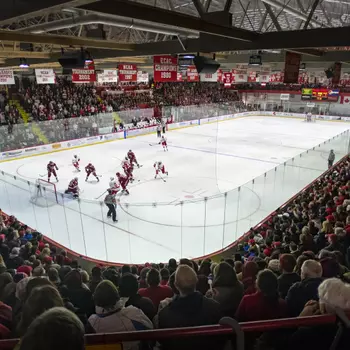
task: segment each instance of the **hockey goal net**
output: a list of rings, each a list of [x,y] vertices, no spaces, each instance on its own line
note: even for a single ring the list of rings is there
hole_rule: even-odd
[[[35,185],[34,195],[31,198],[30,202],[38,206],[43,207],[47,207],[52,206],[58,203],[58,198],[56,189],[56,185],[52,183],[42,179],[37,179]]]
[[[305,122],[315,122],[316,120],[316,119],[315,115],[311,114],[312,113],[308,113],[306,114],[305,115]]]

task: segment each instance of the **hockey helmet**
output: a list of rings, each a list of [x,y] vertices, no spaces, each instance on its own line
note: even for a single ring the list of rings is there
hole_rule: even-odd
[[[78,177],[75,177],[74,180],[77,181],[78,181]]]
[[[131,148],[129,151],[130,152],[132,152]]]
[[[77,158],[77,155],[74,155],[74,158]]]
[[[116,174],[116,176],[120,177],[118,176],[122,175],[118,172]]]

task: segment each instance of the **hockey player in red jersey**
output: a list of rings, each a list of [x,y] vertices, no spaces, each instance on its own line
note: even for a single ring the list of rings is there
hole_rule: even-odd
[[[86,181],[87,181],[91,173],[92,174],[93,174],[99,183],[99,179],[97,175],[96,174],[96,170],[94,166],[90,163],[85,167],[86,175],[87,173],[86,178],[85,182]]]
[[[56,172],[57,169],[58,171],[58,168],[56,164],[54,162],[50,161],[47,166],[48,176],[48,182],[50,182],[50,179],[51,175],[54,175],[56,179],[57,183],[58,182],[58,178]]]
[[[165,168],[164,164],[160,161],[156,162],[155,161],[154,165],[156,172],[155,178],[157,178],[157,175],[160,173],[164,174],[168,176],[168,172],[165,169]]]
[[[168,151],[167,145],[167,141],[165,137],[163,135],[159,143],[160,144],[163,146],[164,151]]]
[[[140,167],[139,163],[138,163],[135,155],[133,151],[132,150],[128,150],[130,151],[127,154],[127,156],[129,160],[131,165],[133,165],[134,162],[136,164],[139,169]]]
[[[126,176],[127,176],[131,183],[132,182],[134,181],[133,174],[133,167],[130,163],[127,157],[125,157],[125,159],[122,163],[122,167]]]
[[[115,195],[119,192],[120,188],[120,186],[116,180],[115,181],[114,177],[111,177],[110,179],[109,186],[109,190],[111,190],[111,194],[114,195]]]
[[[80,166],[79,161],[80,163],[80,158],[76,155],[75,154],[72,160],[72,164],[79,173],[80,171]]]
[[[76,176],[75,178],[71,180],[68,186],[68,189],[64,192],[67,194],[72,194],[73,196],[73,198],[79,198],[79,192],[80,190],[78,186],[78,179]]]
[[[116,175],[120,184],[120,187],[121,185],[123,191],[122,192],[128,195],[129,195],[129,192],[126,187],[127,187],[127,186],[129,182],[129,178],[123,175],[118,172],[117,171]]]

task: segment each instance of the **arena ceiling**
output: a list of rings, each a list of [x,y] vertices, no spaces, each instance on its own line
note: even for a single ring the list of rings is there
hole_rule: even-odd
[[[98,0],[2,0],[0,4],[0,65],[5,66],[17,66],[19,58],[26,57],[31,65],[54,66],[63,48],[67,50],[85,48],[90,51],[98,66],[103,67],[113,66],[118,62],[135,62],[148,68],[151,64],[150,57],[155,54],[210,52],[216,52],[218,60],[225,64],[246,63],[250,54],[263,51],[263,62],[284,62],[284,48],[303,53],[303,60],[315,66],[323,66],[329,62],[340,61],[346,63],[350,61],[350,0]]]

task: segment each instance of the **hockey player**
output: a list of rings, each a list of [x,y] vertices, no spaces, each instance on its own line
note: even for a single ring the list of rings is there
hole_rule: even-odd
[[[163,135],[159,143],[160,144],[163,146],[164,151],[168,151],[167,145],[167,141],[165,137]]]
[[[114,177],[111,177],[110,179],[109,186],[109,190],[111,190],[111,194],[115,195],[119,192],[120,188],[120,186],[117,181],[115,181]]]
[[[118,172],[117,171],[116,175],[120,184],[120,187],[121,185],[123,191],[121,192],[126,194],[129,195],[129,192],[126,187],[127,187],[127,186],[129,182],[129,178],[123,175]]]
[[[56,164],[54,162],[50,161],[47,166],[48,176],[48,182],[50,182],[50,178],[52,174],[55,176],[57,182],[58,182],[58,178],[56,172],[57,169],[58,171],[58,168]]]
[[[78,178],[76,177],[70,181],[68,188],[65,192],[67,194],[72,194],[73,196],[73,198],[79,198],[79,192],[80,190],[78,186]]]
[[[154,165],[156,172],[155,178],[157,178],[157,176],[159,173],[166,174],[168,177],[168,173],[169,172],[165,171],[165,167],[163,163],[160,161],[156,162],[155,161]]]
[[[132,183],[134,181],[133,174],[133,167],[130,163],[127,157],[125,157],[125,159],[122,163],[122,167],[124,171],[125,174]]]
[[[86,175],[87,173],[86,178],[85,182],[86,181],[87,181],[91,173],[92,174],[93,174],[99,183],[99,179],[97,175],[96,174],[96,170],[94,166],[90,163],[85,167]]]
[[[133,165],[134,162],[136,164],[139,169],[140,167],[139,163],[138,163],[135,155],[133,151],[132,150],[128,150],[130,151],[127,154],[127,156],[129,160],[131,165]]]
[[[80,169],[80,163],[79,165],[80,159],[77,155],[74,155],[73,159],[72,160],[72,164],[78,172],[82,171]]]

